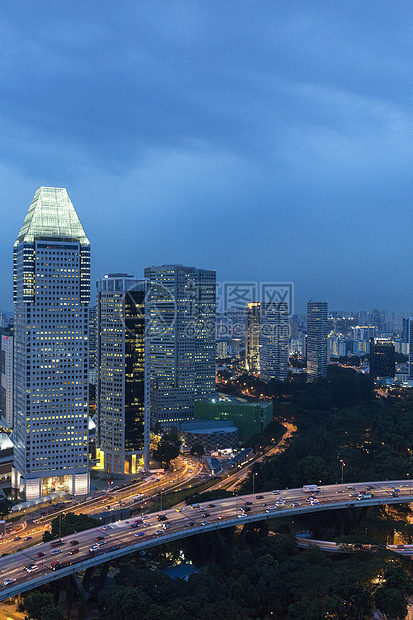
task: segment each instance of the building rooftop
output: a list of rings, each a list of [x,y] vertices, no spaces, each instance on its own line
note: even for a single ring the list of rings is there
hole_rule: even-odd
[[[38,238],[51,238],[66,241],[74,241],[79,242],[83,245],[89,245],[89,241],[85,233],[82,225],[65,188],[59,188],[41,187],[36,192],[19,233],[16,244],[23,241],[31,243]]]

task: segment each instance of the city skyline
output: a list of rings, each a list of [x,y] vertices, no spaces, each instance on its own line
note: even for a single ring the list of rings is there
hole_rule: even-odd
[[[328,299],[330,308],[347,310],[380,308],[413,314],[413,292],[405,284],[404,254],[410,249],[412,132],[411,91],[412,78],[410,25],[413,18],[413,7],[401,1],[365,3],[359,1],[250,3],[185,1],[138,3],[125,0],[121,11],[108,3],[86,5],[76,0],[63,7],[40,1],[32,5],[3,4],[0,28],[3,52],[2,146],[0,150],[0,177],[2,181],[3,242],[0,251],[0,310],[12,312],[12,259],[9,251],[34,191],[41,186],[66,187],[93,244],[92,282],[109,272],[126,271],[141,276],[146,266],[154,264],[195,264],[217,272],[217,281],[271,281],[295,283],[295,310],[302,314],[309,299]]]

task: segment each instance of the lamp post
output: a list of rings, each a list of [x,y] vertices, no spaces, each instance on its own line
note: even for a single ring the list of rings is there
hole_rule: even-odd
[[[344,477],[344,468],[345,464],[343,460],[341,459],[340,458],[341,468],[341,482],[343,485]]]
[[[252,488],[253,486],[252,491],[254,495],[255,492],[255,477],[257,476],[257,472],[254,472],[253,475],[253,483]]]

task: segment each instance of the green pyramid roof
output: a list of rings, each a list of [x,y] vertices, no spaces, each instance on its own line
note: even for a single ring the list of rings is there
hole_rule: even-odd
[[[59,188],[41,187],[36,192],[18,236],[16,243],[23,242],[33,243],[34,239],[43,238],[51,238],[63,240],[77,241],[84,245],[89,245],[89,241],[72,203],[65,188]]]

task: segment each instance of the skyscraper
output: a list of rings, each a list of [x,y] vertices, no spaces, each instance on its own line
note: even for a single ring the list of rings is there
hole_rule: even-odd
[[[328,358],[327,345],[327,331],[328,309],[328,302],[324,302],[318,301],[314,302],[310,301],[307,305],[307,377],[308,381],[312,381],[317,378],[324,377],[327,375],[327,362]]]
[[[268,382],[272,379],[283,381],[287,379],[289,360],[289,335],[288,304],[284,303],[272,303],[266,302],[261,304],[260,309],[260,377],[263,381]]]
[[[215,325],[216,303],[216,272],[178,265],[164,265],[145,268],[145,275],[150,281],[149,339],[150,353],[151,397],[151,424],[160,423],[166,431],[181,422],[193,418],[195,401],[207,400],[215,392]]]
[[[149,461],[150,438],[149,379],[147,368],[146,323],[147,311],[146,307],[148,284],[147,280],[137,280],[126,274],[119,273],[107,275],[97,283],[97,321],[98,329],[97,352],[97,414],[98,446],[103,456],[105,470],[114,473],[136,473],[139,468],[147,468]]]
[[[90,293],[90,245],[66,189],[41,187],[35,195],[14,246],[15,355],[14,360],[14,466],[12,472],[12,486],[30,500],[58,491],[80,494],[89,493],[88,450],[88,308]]]
[[[246,369],[250,374],[258,375],[260,371],[260,302],[251,302],[246,307],[246,357],[245,361],[246,365]]]

